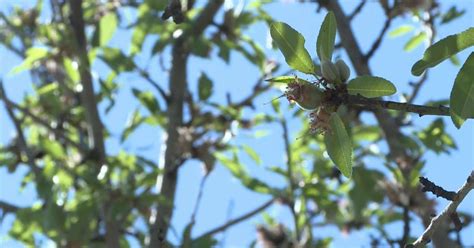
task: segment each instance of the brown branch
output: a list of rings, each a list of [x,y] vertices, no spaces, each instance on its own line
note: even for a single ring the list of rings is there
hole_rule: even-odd
[[[88,131],[91,145],[93,150],[97,151],[98,159],[97,168],[94,168],[97,170],[105,163],[106,155],[103,132],[103,126],[101,122],[97,107],[97,102],[95,96],[93,85],[93,80],[90,71],[90,64],[88,59],[87,44],[85,33],[85,25],[83,17],[82,0],[69,0],[69,6],[75,11],[71,11],[70,20],[76,39],[77,56],[79,60],[79,70],[82,87],[83,88],[80,94],[81,98],[81,103],[84,107],[88,126]]]
[[[32,152],[29,148],[24,134],[21,125],[20,120],[17,119],[13,111],[12,103],[7,96],[5,90],[3,86],[3,81],[0,80],[0,98],[4,101],[6,108],[7,112],[13,123],[17,132],[18,144],[19,149],[25,153],[27,158],[27,163],[31,168],[34,174],[39,178],[41,177],[41,168],[37,167],[34,160],[35,160],[34,156]]]
[[[367,0],[362,0],[359,4],[348,17],[348,20],[351,21],[355,18],[354,17],[358,15],[361,11],[367,2]]]
[[[71,26],[75,36],[75,40],[76,56],[79,61],[79,72],[82,89],[80,93],[81,103],[84,107],[87,124],[89,143],[94,154],[96,164],[92,169],[97,173],[106,162],[106,156],[107,156],[104,138],[104,130],[98,110],[96,97],[94,92],[93,81],[90,69],[90,65],[87,48],[87,40],[85,32],[85,23],[83,15],[82,0],[69,0],[69,6],[71,10],[69,18]],[[111,207],[113,206],[113,202],[109,200],[104,203],[101,207],[103,211],[105,226],[105,235],[106,247],[111,248],[120,247],[120,233],[119,226],[114,216],[111,212]]]
[[[373,56],[380,46],[383,39],[391,24],[392,18],[393,17],[387,16],[387,18],[381,31],[377,38],[372,45],[370,49],[365,56],[364,56],[367,61]]]
[[[275,200],[276,199],[272,199],[264,203],[264,204],[257,208],[241,216],[229,221],[224,224],[209,231],[205,233],[194,239],[194,241],[198,240],[207,236],[211,236],[218,233],[223,231],[230,227],[243,221],[255,215],[264,210],[271,205],[272,205]]]
[[[400,246],[402,246],[407,243],[410,237],[410,214],[409,216],[410,211],[408,207],[404,205],[403,210],[403,235],[400,242]]]
[[[290,199],[286,199],[287,201],[290,200],[289,201],[288,205],[293,216],[296,238],[298,242],[300,238],[300,232],[298,224],[298,216],[295,210],[294,206],[294,202],[293,195],[295,191],[295,185],[293,179],[293,163],[291,155],[291,146],[289,140],[289,133],[287,124],[285,119],[283,117],[280,122],[281,125],[283,130],[283,137],[287,159],[287,172],[286,170],[287,175],[289,191],[290,191],[289,195]]]
[[[459,205],[470,191],[474,188],[474,171],[471,172],[466,181],[464,185],[457,191],[455,199],[437,216],[431,220],[431,222],[427,228],[421,236],[412,244],[405,247],[417,248],[420,247],[424,247],[430,240],[438,229],[440,225],[445,224],[449,220],[451,215],[456,212],[456,210]]]
[[[0,210],[2,210],[2,216],[9,213],[14,213],[21,209],[20,207],[14,205],[4,201],[0,201]],[[0,219],[1,221],[1,216]]]
[[[422,177],[419,177],[420,184],[422,185],[422,192],[430,192],[437,196],[437,197],[441,197],[447,200],[452,201],[454,200],[456,196],[456,192],[450,191],[448,191],[443,188],[439,186],[438,186],[426,178]]]
[[[166,130],[167,135],[166,146],[166,150],[164,156],[163,167],[164,173],[160,176],[158,186],[160,194],[167,200],[166,204],[159,201],[156,210],[157,215],[155,222],[151,223],[150,234],[150,247],[163,247],[173,214],[174,201],[178,176],[178,170],[180,166],[184,161],[182,157],[182,152],[183,145],[179,138],[178,128],[183,125],[183,114],[186,90],[187,88],[187,63],[190,52],[189,51],[190,43],[194,37],[201,35],[207,26],[211,24],[214,17],[223,3],[223,0],[215,0],[208,3],[194,21],[191,28],[184,31],[182,35],[176,39],[172,51],[172,65],[170,73],[169,84],[170,95],[167,113],[168,123]]]
[[[367,98],[357,95],[348,95],[343,101],[346,105],[358,106],[364,109],[375,110],[394,110],[406,112],[415,113],[419,115],[420,117],[424,115],[450,116],[450,108],[441,105],[437,107],[421,105],[412,104],[396,102],[392,101],[387,101],[375,99],[371,99]],[[474,118],[474,117],[469,117],[469,119]]]
[[[53,127],[46,121],[32,113],[29,109],[26,108],[21,106],[7,98],[4,98],[4,101],[8,103],[11,107],[18,110],[24,115],[30,118],[36,123],[42,126],[47,129],[51,132],[57,137],[64,140],[65,144],[71,145],[72,146],[76,148],[80,151],[85,153],[84,147],[77,143],[72,140],[63,133],[58,131],[58,130]]]
[[[156,82],[150,77],[149,73],[141,68],[136,67],[140,75],[144,77],[146,81],[150,83],[158,92],[164,99],[167,104],[169,103],[169,96],[163,88]]]

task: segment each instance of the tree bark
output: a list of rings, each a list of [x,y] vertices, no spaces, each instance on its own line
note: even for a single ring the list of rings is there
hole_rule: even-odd
[[[184,146],[180,141],[180,136],[178,130],[183,124],[183,112],[185,96],[187,89],[187,63],[189,56],[189,47],[193,38],[202,34],[205,29],[212,21],[215,15],[223,3],[223,0],[215,0],[208,3],[194,22],[191,28],[187,29],[181,36],[176,39],[172,51],[172,65],[170,73],[169,84],[170,95],[167,113],[168,122],[166,132],[167,132],[166,147],[163,166],[163,174],[159,176],[157,184],[159,193],[167,201],[164,203],[159,201],[156,210],[156,218],[150,229],[150,240],[149,247],[164,247],[166,243],[166,237],[172,220],[178,173],[179,168],[184,161],[181,150]]]

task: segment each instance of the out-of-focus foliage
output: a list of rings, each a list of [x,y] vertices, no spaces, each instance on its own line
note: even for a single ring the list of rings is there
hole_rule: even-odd
[[[157,72],[170,75],[169,61],[180,35],[191,29],[210,1],[186,1],[190,8],[183,12],[184,22],[177,24],[161,17],[169,2],[164,0],[124,1],[102,1],[84,0],[82,5],[88,54],[81,54],[69,16],[75,11],[67,1],[39,1],[32,9],[15,8],[0,13],[0,44],[23,60],[9,75],[30,72],[32,89],[17,103],[6,98],[11,84],[0,95],[6,107],[13,110],[10,117],[17,126],[17,135],[0,148],[0,167],[6,167],[11,174],[23,166],[27,171],[22,180],[22,187],[32,185],[38,194],[33,205],[8,210],[1,201],[2,214],[12,214],[16,217],[9,231],[10,237],[29,246],[37,246],[40,240],[47,239],[62,247],[103,247],[111,220],[116,225],[120,246],[127,247],[131,238],[143,247],[149,243],[158,204],[175,204],[156,192],[157,178],[168,174],[159,165],[158,156],[144,156],[137,147],[144,147],[132,135],[146,125],[157,132],[164,132],[170,123],[169,117],[176,114],[169,104],[174,95],[163,82],[158,82],[153,75]],[[284,75],[283,61],[274,62],[259,42],[249,35],[249,29],[264,24],[291,69],[318,77],[322,75],[320,66],[314,63],[311,55],[304,46],[305,38],[287,24],[273,20],[265,5],[273,1],[254,1],[239,7],[229,7],[220,10],[204,32],[190,37],[189,55],[211,60],[215,63],[231,63],[231,57],[238,54],[257,69],[259,81],[245,99],[236,102],[229,94],[227,101],[218,101],[214,94],[223,82],[214,81],[211,70],[201,72],[198,77],[186,77],[190,85],[196,83],[197,88],[187,87],[183,103],[186,117],[183,125],[174,127],[179,133],[180,153],[176,156],[183,164],[191,159],[202,161],[205,178],[211,174],[215,166],[222,166],[247,189],[275,199],[277,203],[289,207],[295,223],[289,227],[281,227],[280,221],[267,214],[260,232],[278,233],[286,242],[308,247],[331,247],[332,238],[319,235],[315,230],[334,226],[343,232],[370,227],[388,240],[386,226],[403,221],[403,211],[414,203],[410,193],[415,187],[425,163],[421,159],[424,152],[447,153],[457,146],[446,130],[443,120],[438,119],[408,135],[399,137],[400,142],[417,159],[415,168],[407,173],[395,166],[390,153],[379,148],[386,141],[379,126],[361,120],[358,112],[343,106],[335,110],[328,120],[329,128],[324,136],[309,132],[313,127],[307,113],[284,102],[272,101],[272,108],[259,109],[254,103],[257,97],[264,93],[279,95],[271,86],[292,83],[296,77]],[[82,97],[84,76],[89,72],[95,88],[94,94],[102,120],[125,104],[133,107],[124,126],[103,126],[104,132],[102,139],[119,147],[116,152],[108,151],[102,165],[98,163],[98,155],[92,144],[87,111]],[[461,120],[472,114],[472,94],[465,97],[466,87],[472,87],[472,54],[458,73],[453,91],[458,102],[450,101]],[[285,154],[286,159],[275,165],[269,165],[259,153],[258,139],[270,127],[276,130],[284,129],[285,148],[274,154]],[[348,83],[348,93],[376,97],[394,94],[396,89],[389,81],[369,76],[357,77]],[[319,59],[331,62],[333,54],[341,55],[340,47],[335,47],[336,23],[334,14],[330,13],[324,21],[317,39],[317,54]],[[173,230],[183,234],[171,245],[190,247],[213,247],[216,243],[215,234],[199,237],[192,232],[193,220],[182,230]],[[464,42],[452,50],[441,52],[428,49],[422,67],[416,66],[416,75],[468,46]],[[253,175],[248,168],[255,165],[265,169],[266,173],[284,179],[285,185],[276,186],[271,180]],[[446,23],[462,15],[465,11],[454,8],[436,19]],[[131,38],[120,42],[131,45],[125,49],[111,42],[117,35],[131,33]],[[391,33],[393,37],[413,31],[412,26],[403,26]],[[426,37],[415,36],[407,47],[408,51],[420,44]],[[131,103],[122,101],[117,95],[125,92],[135,100]],[[244,143],[234,137],[243,134],[255,141]],[[317,81],[298,79],[300,83],[317,85]],[[119,82],[124,77],[135,83],[131,86]],[[40,18],[46,7],[52,15],[47,18]],[[162,61],[143,67],[144,61]],[[288,122],[299,123],[288,130]]]

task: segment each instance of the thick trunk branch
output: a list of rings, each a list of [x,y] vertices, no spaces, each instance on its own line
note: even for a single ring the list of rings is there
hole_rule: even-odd
[[[164,172],[160,177],[157,184],[160,195],[166,199],[166,203],[159,202],[157,208],[155,221],[152,225],[150,231],[150,247],[163,247],[165,244],[166,236],[172,220],[176,188],[178,176],[178,170],[183,161],[181,150],[183,146],[180,142],[180,136],[178,130],[183,124],[183,110],[187,85],[187,63],[189,56],[189,46],[191,46],[192,39],[202,34],[205,29],[212,21],[215,15],[223,3],[223,0],[215,0],[208,3],[193,23],[192,27],[188,29],[176,40],[172,50],[172,64],[169,81],[169,89],[170,93],[167,114],[168,123],[167,128],[167,133],[166,148],[164,160]]]
[[[96,166],[92,168],[98,172],[105,163],[106,161],[106,153],[103,127],[98,110],[93,85],[93,81],[90,69],[90,65],[88,57],[87,45],[87,41],[85,33],[85,23],[83,17],[82,0],[69,0],[71,10],[70,21],[76,40],[77,57],[79,61],[79,71],[82,88],[80,95],[82,104],[85,110],[89,140],[93,156],[96,162]],[[104,217],[106,233],[105,236],[106,246],[110,248],[119,247],[119,243],[120,235],[119,226],[116,222],[115,217],[111,215],[110,209],[113,204],[110,199],[110,195],[108,195],[109,200],[102,206],[104,213]]]

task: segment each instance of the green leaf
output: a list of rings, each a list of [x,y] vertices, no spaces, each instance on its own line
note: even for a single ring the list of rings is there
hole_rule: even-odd
[[[353,176],[354,187],[350,190],[349,195],[352,205],[354,209],[354,215],[358,218],[363,218],[363,212],[368,206],[369,202],[376,202],[381,203],[384,198],[384,193],[382,189],[378,186],[378,182],[383,180],[384,176],[381,172],[374,170],[368,169],[361,167],[355,167],[354,170],[354,178]]]
[[[380,77],[370,76],[359,76],[349,81],[347,86],[348,94],[355,95],[359,94],[365,97],[372,98],[391,95],[396,93],[396,89],[394,85],[389,81],[385,79]]]
[[[121,50],[116,48],[105,47],[104,46],[102,55],[99,57],[105,62],[106,62],[109,67],[118,74],[118,73],[127,71],[131,71],[135,69],[135,64],[131,58],[131,57],[126,56]]]
[[[124,142],[133,131],[143,123],[145,119],[140,113],[139,109],[135,109],[128,119],[127,122],[125,129],[122,133],[121,135],[120,142]]]
[[[456,56],[458,55],[454,55],[449,58],[449,59],[453,65],[458,66],[460,66],[461,65],[458,57]]]
[[[442,118],[438,118],[430,124],[430,126],[419,132],[415,133],[423,144],[425,145],[425,147],[435,152],[436,154],[445,153],[449,154],[449,148],[456,149],[456,145],[455,145],[454,141],[450,135],[446,133],[445,128],[444,122]]]
[[[456,7],[457,6],[452,6],[446,13],[442,15],[441,22],[441,24],[445,24],[452,21],[453,20],[463,15],[466,11],[464,10],[458,11]]]
[[[280,76],[272,78],[271,78],[264,80],[273,83],[281,83],[288,84],[295,81],[296,77],[294,76]]]
[[[237,178],[243,185],[253,191],[265,194],[271,193],[275,190],[270,187],[270,186],[263,182],[257,179],[250,176],[243,167],[239,161],[235,153],[233,159],[228,158],[221,153],[214,153],[214,155],[219,161],[223,165],[228,169],[229,169],[233,176]]]
[[[471,53],[461,68],[456,77],[453,88],[451,92],[450,101],[450,105],[452,112],[459,116],[460,118],[465,119],[474,117],[474,58],[474,52]]]
[[[26,56],[22,63],[19,65],[13,68],[11,72],[8,74],[14,74],[18,73],[22,71],[31,69],[35,64],[37,61],[42,59],[48,55],[48,51],[46,48],[40,47],[31,47],[33,48],[29,48],[26,52]]]
[[[116,14],[112,12],[109,13],[102,17],[99,23],[99,33],[100,31],[99,40],[99,46],[103,46],[107,44],[112,37],[115,32],[117,28],[117,23],[118,23]]]
[[[75,84],[79,83],[80,79],[80,75],[77,66],[78,68],[77,63],[74,62],[70,59],[66,57],[66,58],[63,59],[63,64],[66,71],[66,73],[69,77],[71,81]]]
[[[327,14],[321,26],[317,39],[317,54],[321,61],[331,61],[333,52],[336,34],[336,30],[337,26],[336,19],[334,13],[331,11],[327,13]]]
[[[157,100],[151,91],[141,91],[135,88],[132,88],[132,92],[135,97],[139,100],[142,105],[144,105],[151,114],[155,114],[159,112],[160,110],[159,104]]]
[[[462,126],[466,119],[461,118],[460,116],[453,112],[452,108],[450,108],[450,113],[452,122],[453,122],[457,129],[460,129],[461,125]]]
[[[309,74],[315,74],[315,67],[308,52],[304,46],[305,40],[302,35],[287,24],[282,22],[276,22],[271,25],[270,29],[270,33],[272,38],[284,56],[286,61],[290,67],[301,72]]]
[[[350,178],[352,174],[352,144],[343,122],[337,113],[333,113],[330,118],[329,122],[330,126],[330,130],[326,133],[324,139],[326,146],[328,155],[338,168],[345,177]]]
[[[251,147],[247,145],[242,145],[243,150],[259,165],[263,162],[262,161],[257,152]]]
[[[411,38],[405,45],[404,48],[405,51],[411,51],[417,47],[426,39],[427,39],[427,35],[426,32],[421,32]]]
[[[207,75],[203,72],[202,72],[200,77],[198,81],[198,95],[200,100],[203,101],[207,100],[212,94],[213,90],[213,83]]]
[[[440,63],[444,60],[449,58],[455,54],[458,53],[467,48],[474,45],[474,29],[472,27],[460,33],[448,36],[446,38],[442,39],[429,47],[425,52],[422,59],[416,62],[413,66],[411,70],[412,74],[416,76],[420,75],[428,68],[434,67]]]
[[[415,28],[411,25],[402,25],[393,30],[389,33],[389,37],[393,38],[401,36],[406,34],[414,29]]]

